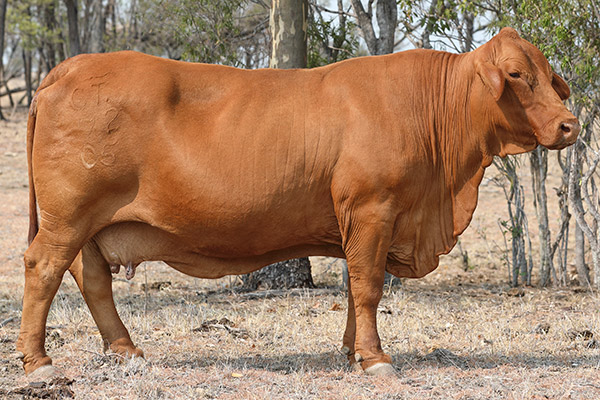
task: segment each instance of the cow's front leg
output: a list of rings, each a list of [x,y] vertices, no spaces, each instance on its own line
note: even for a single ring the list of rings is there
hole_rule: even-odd
[[[377,324],[376,320],[377,308],[382,296],[387,256],[392,237],[394,219],[393,215],[387,215],[385,207],[365,207],[361,210],[352,210],[352,223],[344,229],[344,250],[348,261],[349,281],[349,306],[353,303],[355,320],[354,347],[348,346],[349,354],[354,353],[354,361],[358,363],[367,374],[380,375],[386,375],[396,373],[391,364],[391,357],[383,352],[377,330]],[[350,310],[344,342],[351,339],[353,329],[352,322],[352,313]]]

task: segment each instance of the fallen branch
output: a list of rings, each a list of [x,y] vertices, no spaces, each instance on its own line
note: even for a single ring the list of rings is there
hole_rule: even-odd
[[[258,292],[241,293],[238,296],[248,299],[261,299],[275,297],[291,296],[308,295],[315,296],[319,295],[323,295],[335,293],[339,293],[342,291],[339,289],[334,289],[324,288],[322,289],[278,289],[266,290]]]
[[[0,322],[0,328],[17,319],[17,318],[18,317],[15,316],[7,318]]]

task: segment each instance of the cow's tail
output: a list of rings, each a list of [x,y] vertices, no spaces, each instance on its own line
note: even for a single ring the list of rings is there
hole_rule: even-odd
[[[36,122],[36,116],[37,112],[36,107],[36,103],[37,97],[32,101],[27,126],[27,160],[28,166],[29,188],[29,224],[28,243],[31,244],[35,237],[39,229],[37,211],[37,205],[32,168],[32,159],[33,141]]]
[[[38,101],[39,95],[42,90],[50,86],[62,77],[68,72],[69,59],[56,67],[44,78],[36,92],[30,106],[27,127],[27,157],[29,185],[29,224],[28,243],[31,244],[38,232],[39,228],[36,193],[35,190],[33,175],[33,162],[32,164],[33,152],[34,134],[36,125]]]

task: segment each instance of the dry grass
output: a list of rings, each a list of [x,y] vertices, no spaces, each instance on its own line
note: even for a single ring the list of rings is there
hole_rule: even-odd
[[[340,267],[321,259],[315,261],[315,280],[321,289],[310,291],[295,290],[279,295],[253,296],[230,289],[235,278],[212,281],[189,278],[157,262],[140,268],[132,284],[121,279],[114,281],[115,298],[121,315],[135,342],[146,352],[146,360],[123,360],[102,353],[99,333],[71,277],[66,277],[49,315],[47,347],[56,365],[75,381],[70,385],[77,399],[186,399],[190,398],[259,399],[600,399],[600,331],[599,296],[574,288],[556,290],[526,288],[520,291],[510,290],[504,282],[506,274],[496,243],[502,243],[495,224],[504,206],[493,187],[483,187],[481,207],[463,241],[474,268],[465,272],[456,251],[442,260],[440,269],[424,279],[405,281],[401,288],[387,291],[378,314],[383,347],[392,356],[400,375],[392,378],[371,378],[350,370],[339,351],[346,315],[346,295],[340,287]],[[0,329],[0,396],[17,399],[25,395],[9,391],[26,385],[20,362],[10,357],[17,339],[23,283],[22,264],[27,222],[27,201],[23,120],[12,124],[0,123],[0,195],[2,223],[0,227],[0,322],[8,320]]]

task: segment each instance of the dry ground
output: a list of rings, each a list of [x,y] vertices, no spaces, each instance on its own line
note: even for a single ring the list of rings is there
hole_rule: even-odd
[[[241,293],[233,289],[235,277],[212,281],[189,278],[157,262],[139,269],[134,281],[126,282],[121,274],[113,283],[119,311],[135,342],[146,352],[146,359],[120,362],[115,355],[103,355],[99,333],[72,279],[67,275],[48,318],[47,348],[54,361],[74,382],[58,391],[27,387],[20,362],[11,357],[18,332],[23,281],[22,262],[27,230],[27,189],[24,112],[19,112],[10,123],[0,122],[0,365],[0,398],[18,399],[33,396],[64,397],[72,393],[79,399],[180,399],[199,398],[242,399],[600,399],[600,320],[598,295],[573,287],[562,289],[510,289],[506,283],[507,270],[501,259],[503,243],[496,221],[507,217],[500,190],[488,182],[481,188],[480,205],[470,228],[462,237],[462,247],[469,252],[472,268],[464,272],[460,254],[456,251],[443,258],[439,269],[422,280],[405,280],[401,288],[388,289],[381,305],[379,316],[380,335],[400,374],[393,378],[371,378],[350,370],[339,352],[347,308],[345,294],[340,285],[340,263],[327,259],[314,259],[314,277],[319,289],[308,291]]]

